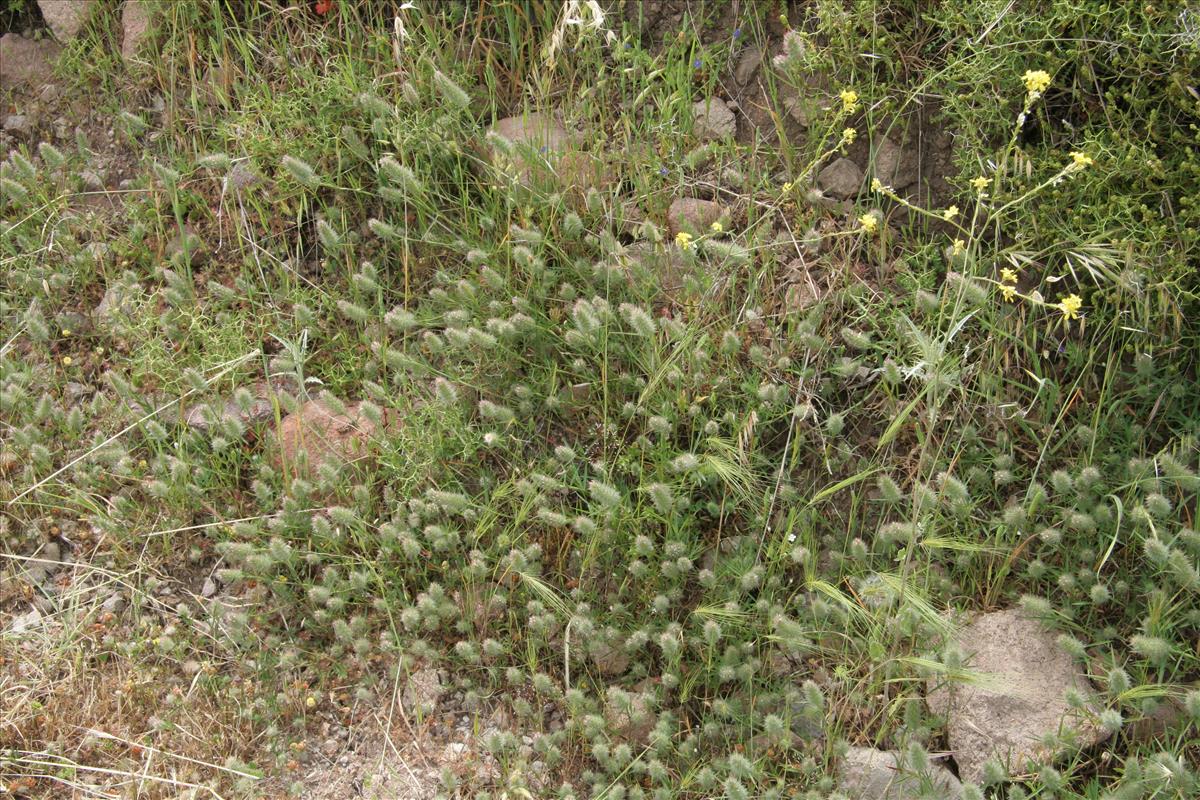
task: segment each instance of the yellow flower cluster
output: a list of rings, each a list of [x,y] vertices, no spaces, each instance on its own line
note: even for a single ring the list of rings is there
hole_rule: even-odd
[[[957,205],[952,205],[942,212],[942,217],[947,221],[951,221],[956,218],[959,213],[959,209]]]
[[[856,129],[849,127],[843,129],[841,143],[843,145],[849,145],[855,141],[857,134]]]
[[[1001,268],[1001,283],[999,289],[1003,299],[1006,302],[1013,302],[1016,295],[1016,285],[1018,278],[1017,273],[1010,268]]]
[[[979,176],[971,180],[971,185],[978,193],[982,194],[986,189],[990,182],[989,179],[983,176]]]
[[[1077,295],[1073,293],[1062,298],[1056,306],[1063,314],[1067,320],[1073,320],[1078,318],[1082,305],[1082,299]]]
[[[1072,159],[1072,163],[1068,165],[1067,169],[1072,172],[1082,170],[1093,165],[1095,160],[1086,153],[1079,151],[1072,151],[1070,154]]]
[[[869,235],[874,234],[878,228],[878,220],[876,216],[872,214],[866,214],[859,217],[860,230]]]
[[[675,238],[675,242],[683,251],[687,252],[691,250],[693,246],[693,236],[685,231],[680,231]]]
[[[1051,82],[1051,78],[1047,71],[1041,70],[1027,70],[1023,76],[1023,81],[1027,91],[1031,94],[1041,94],[1048,88]]]
[[[858,105],[859,97],[856,91],[849,89],[843,89],[839,95],[843,105],[842,109],[844,113],[852,113],[857,109]]]

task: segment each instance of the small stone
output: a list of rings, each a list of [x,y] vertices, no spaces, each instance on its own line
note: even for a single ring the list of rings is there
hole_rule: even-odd
[[[671,203],[668,212],[668,222],[671,234],[675,235],[683,231],[695,234],[702,234],[707,232],[712,224],[722,218],[724,211],[721,205],[713,201],[688,198],[678,198]]]
[[[194,267],[202,267],[208,263],[210,255],[208,248],[200,237],[189,227],[189,226],[185,226],[168,244],[165,251],[168,260],[179,263],[189,263]]]
[[[861,187],[863,179],[862,170],[851,160],[843,157],[838,159],[822,169],[818,177],[818,186],[829,196],[839,200],[845,200],[857,195]]]
[[[744,86],[750,82],[757,72],[762,61],[762,52],[756,47],[750,47],[744,52],[735,69],[734,76],[735,81],[740,85]]]
[[[646,741],[654,726],[654,716],[651,714],[645,698],[639,692],[629,693],[615,686],[610,686],[607,691],[604,712],[604,717],[608,724],[610,734],[614,739],[631,743],[642,743]]]
[[[210,577],[209,577],[204,580],[200,593],[202,598],[210,598],[214,596],[218,589],[216,582]]]
[[[937,797],[946,800],[955,800],[961,796],[962,788],[958,779],[944,767],[932,764],[928,775],[920,775],[909,772],[901,766],[901,759],[897,753],[862,747],[851,747],[842,762],[839,778],[839,789],[851,800],[926,800]],[[933,793],[926,791],[926,783]]]
[[[12,633],[19,634],[36,628],[41,625],[43,614],[36,606],[26,613],[13,618],[11,623],[10,630]]]
[[[101,609],[106,612],[114,614],[120,613],[125,608],[125,598],[120,592],[114,592],[105,599],[101,605]]]
[[[927,701],[932,711],[947,718],[948,742],[963,780],[981,782],[987,760],[997,757],[1015,772],[1023,771],[1027,761],[1039,761],[1059,755],[1045,750],[1040,739],[1049,733],[1073,737],[1075,747],[1089,747],[1103,741],[1108,735],[1095,723],[1096,709],[1094,690],[1071,656],[1057,644],[1056,637],[1016,608],[982,615],[962,630],[957,640],[971,671],[984,674],[988,680],[981,685],[945,684],[931,677]],[[1077,710],[1067,703],[1066,696],[1071,690],[1085,697],[1085,709]]]
[[[56,102],[62,93],[61,87],[56,84],[51,83],[44,86],[39,94],[39,97],[42,103],[49,104]]]
[[[620,647],[612,645],[602,640],[597,640],[590,650],[589,654],[593,663],[602,676],[609,677],[615,677],[623,674],[629,669],[631,662],[630,658]]]
[[[78,382],[67,382],[63,388],[63,397],[69,404],[73,405],[77,404],[91,394],[92,390],[89,386]]]
[[[702,141],[717,141],[732,138],[736,135],[736,117],[725,101],[719,97],[698,101],[693,104],[694,128],[695,132]]]
[[[459,742],[451,742],[444,747],[443,752],[443,756],[444,760],[453,763],[462,759],[468,752],[468,747],[465,743]]]
[[[135,56],[138,49],[147,38],[150,26],[151,17],[149,4],[143,0],[125,0],[122,9],[122,21],[123,36],[121,49],[122,57],[128,60]]]
[[[30,117],[23,114],[11,114],[4,117],[3,122],[3,130],[16,137],[27,139],[31,137],[33,132],[33,125]]]
[[[415,714],[421,717],[427,716],[435,711],[444,692],[444,688],[440,672],[435,669],[425,668],[416,671],[411,674],[402,693],[402,700],[406,713]]]
[[[103,178],[97,171],[87,169],[80,171],[79,176],[84,188],[90,191],[103,191],[105,187]]]
[[[908,154],[887,136],[881,138],[875,146],[873,162],[874,166],[874,176],[884,184],[899,190],[909,186],[918,179],[918,163],[915,150]]]
[[[96,4],[95,0],[37,0],[43,18],[54,35],[59,41],[64,42],[77,36],[87,21]]]
[[[110,284],[93,314],[96,325],[102,330],[111,329],[122,317],[130,317],[136,310],[136,297],[142,292],[139,284],[127,285],[119,282]]]

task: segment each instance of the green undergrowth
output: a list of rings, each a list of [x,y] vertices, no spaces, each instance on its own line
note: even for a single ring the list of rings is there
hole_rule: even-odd
[[[1200,606],[1197,352],[1195,12],[1099,3],[889,5],[821,1],[801,9],[763,3],[743,10],[735,34],[695,36],[706,20],[688,18],[679,35],[646,42],[614,15],[562,27],[559,6],[535,2],[406,10],[343,2],[329,18],[272,4],[182,2],[163,5],[156,59],[126,67],[107,62],[99,34],[69,49],[64,70],[101,69],[117,127],[144,153],[145,171],[111,228],[72,208],[89,145],[19,149],[3,164],[2,312],[5,549],[26,554],[47,525],[81,524],[99,532],[95,563],[121,571],[203,564],[243,603],[214,638],[199,633],[204,610],[95,644],[87,658],[221,663],[258,685],[237,712],[269,734],[258,749],[236,754],[276,774],[305,730],[304,698],[278,687],[356,685],[361,703],[386,694],[394,672],[444,666],[472,709],[503,701],[535,732],[546,702],[565,709],[566,728],[536,736],[536,757],[565,782],[556,797],[825,797],[846,742],[900,750],[915,770],[945,746],[944,725],[922,702],[929,685],[976,679],[951,639],[964,614],[1020,605],[1052,629],[1096,684],[1107,743],[1046,764],[995,769],[971,797],[1189,797],[1196,789]],[[266,372],[335,407],[353,401],[379,427],[365,464],[293,477],[277,468],[269,434],[228,420],[203,433],[181,425],[181,409],[203,400],[220,404]],[[809,195],[814,168],[916,111],[956,138],[948,194],[928,208],[882,186],[866,188],[846,212]],[[778,73],[822,109],[800,141],[701,145],[691,129],[691,103],[719,93],[720,70],[753,42],[779,53],[784,29],[792,52]],[[520,181],[488,159],[492,147],[520,162],[541,156],[482,134],[497,116],[553,108],[579,131],[605,178],[588,187]],[[723,225],[672,238],[663,214],[674,197],[712,195],[730,210]],[[473,796],[519,790],[529,778],[514,734],[488,740],[509,785],[471,788]],[[1157,739],[1132,736],[1132,723],[1174,702],[1181,714]],[[797,258],[823,283],[811,305],[787,300]],[[127,111],[152,92],[169,97],[167,118]],[[234,690],[228,676],[202,670],[195,680],[220,697]],[[94,326],[85,318],[108,291],[116,311]],[[94,397],[70,401],[69,382],[95,386]],[[624,705],[645,725],[614,723]]]

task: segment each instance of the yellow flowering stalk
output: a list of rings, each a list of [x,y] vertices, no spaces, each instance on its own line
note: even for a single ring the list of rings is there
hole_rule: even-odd
[[[783,183],[781,188],[783,193],[786,194],[790,193],[794,187],[794,183],[790,181]]]
[[[960,238],[961,239],[955,239],[952,244],[952,256],[959,256],[966,252],[966,245],[964,240]]]
[[[1000,284],[999,289],[1000,292],[1004,301],[1009,303],[1013,302],[1016,295],[1016,287],[1009,284]]]
[[[1080,309],[1082,308],[1082,299],[1077,295],[1073,293],[1063,298],[1055,305],[1063,314],[1067,320],[1073,320],[1078,318]]]
[[[710,226],[710,230],[714,233],[720,234],[719,233],[723,232],[723,228],[722,224],[718,221],[714,221]]]
[[[1070,154],[1073,162],[1066,167],[1067,172],[1077,172],[1093,165],[1094,161],[1090,156],[1083,152],[1079,151],[1072,151]]]
[[[1001,268],[1001,279],[1003,282],[1016,284],[1018,277],[1016,272],[1010,268]]]
[[[675,242],[683,251],[687,252],[691,250],[693,246],[693,236],[687,232],[681,231],[675,236]]]
[[[971,180],[971,185],[978,193],[982,194],[986,189],[990,182],[989,179],[983,176],[979,176]]]
[[[857,109],[859,97],[856,91],[849,89],[845,89],[840,92],[839,96],[842,102],[842,111],[847,114],[852,113]]]
[[[959,213],[959,209],[957,205],[952,205],[942,212],[942,217],[947,221],[952,221]]]
[[[868,235],[874,234],[878,228],[878,219],[872,214],[866,214],[859,217],[860,231]]]
[[[882,193],[886,191],[887,187],[877,178],[873,178],[871,184],[871,190],[878,193]]]
[[[1031,95],[1040,95],[1047,89],[1051,82],[1051,78],[1047,71],[1041,70],[1027,70],[1024,74],[1022,79],[1027,90]]]
[[[855,141],[857,134],[856,130],[851,127],[847,127],[842,131],[841,145],[849,145]]]

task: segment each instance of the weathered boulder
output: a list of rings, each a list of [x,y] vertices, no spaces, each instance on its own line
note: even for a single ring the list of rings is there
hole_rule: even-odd
[[[56,38],[60,41],[64,42],[78,35],[97,5],[96,0],[37,0],[43,18]]]
[[[852,160],[843,157],[836,160],[821,170],[817,180],[818,185],[826,195],[839,200],[845,200],[856,196],[860,191],[863,180],[863,172]]]
[[[1087,678],[1068,653],[1057,644],[1056,637],[1017,608],[981,615],[961,631],[957,640],[971,671],[984,674],[982,682],[942,684],[938,679],[930,679],[927,701],[933,712],[946,717],[949,744],[963,780],[981,782],[986,761],[995,757],[1015,770],[1022,770],[1026,762],[1055,758],[1059,753],[1046,750],[1041,740],[1048,734],[1059,734],[1077,747],[1087,747],[1103,741],[1108,735],[1095,723],[1094,691]],[[1078,692],[1085,700],[1086,709],[1074,709],[1066,700],[1068,692]]]

